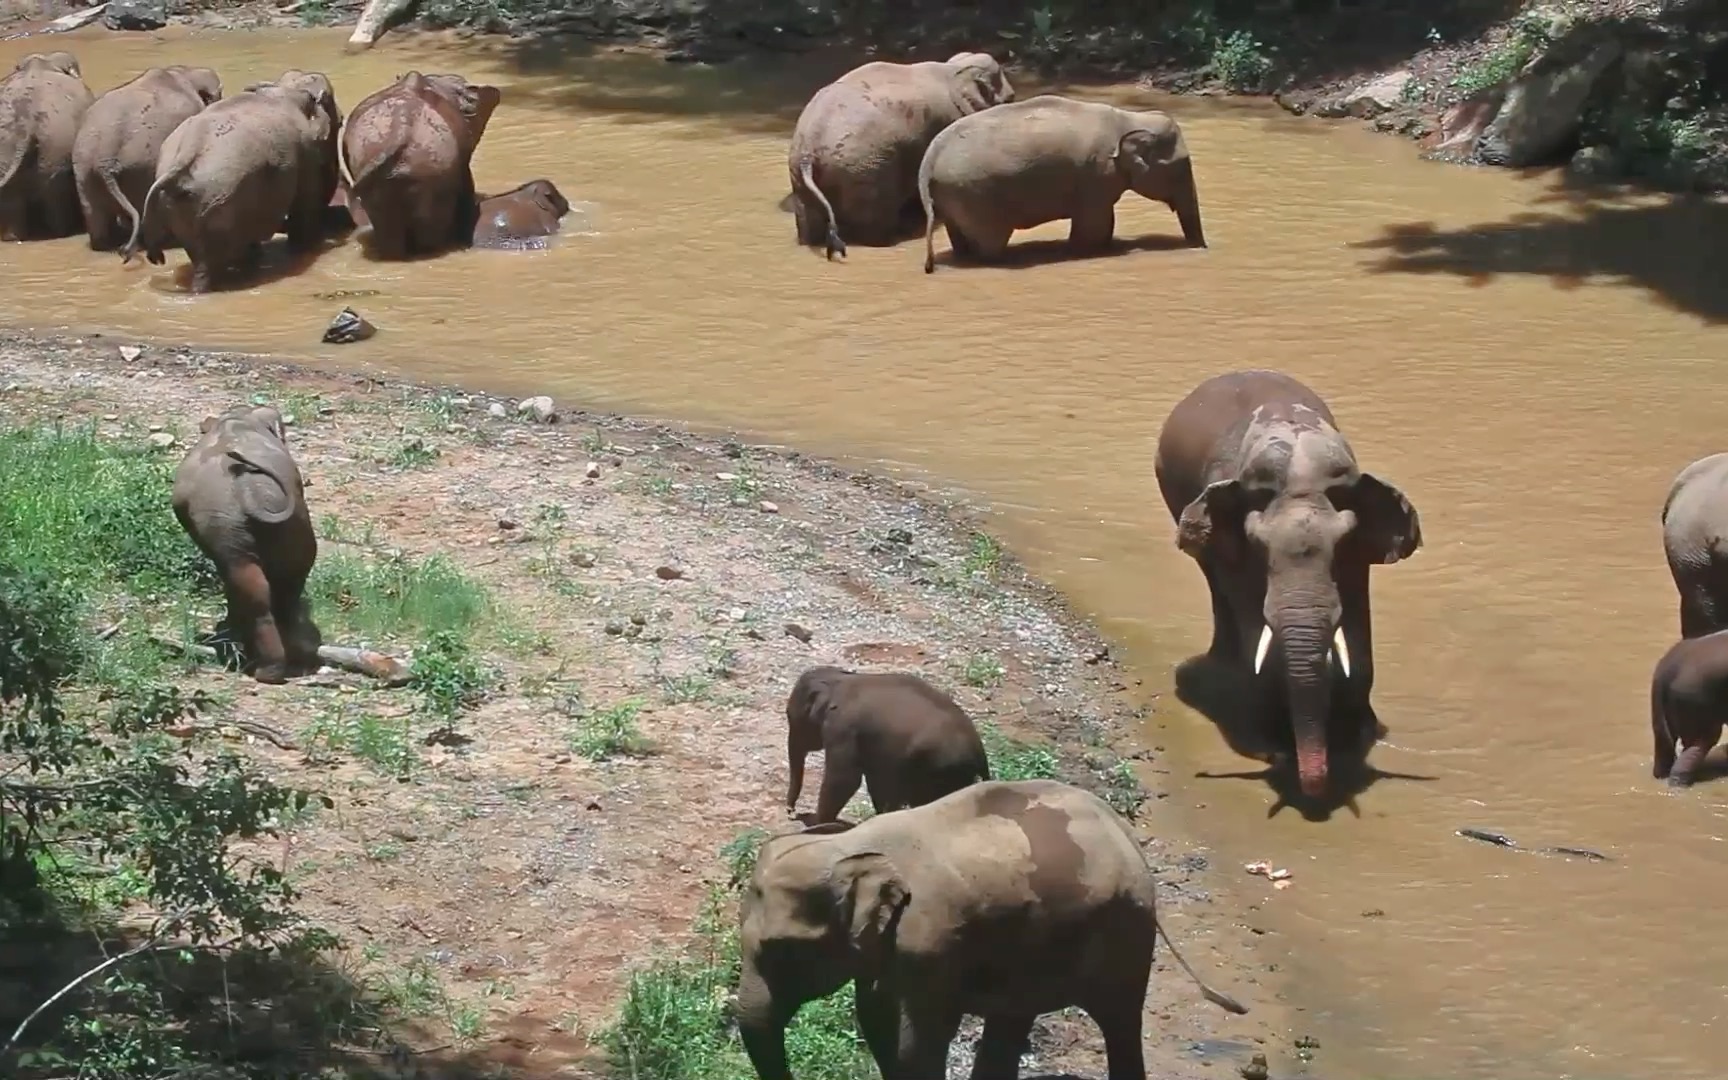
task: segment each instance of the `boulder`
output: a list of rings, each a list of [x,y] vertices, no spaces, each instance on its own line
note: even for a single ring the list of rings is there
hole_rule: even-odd
[[[1346,117],[1371,118],[1394,109],[1401,101],[1406,88],[1413,79],[1413,74],[1404,68],[1380,76],[1364,84],[1322,101],[1314,109],[1317,115],[1328,117]]]
[[[163,28],[168,23],[168,6],[166,0],[110,0],[105,7],[102,18],[104,26],[113,31],[148,31]]]
[[[1449,106],[1441,113],[1437,129],[1426,144],[1436,157],[1451,160],[1468,160],[1473,153],[1478,140],[1499,113],[1505,95],[1503,91],[1491,90]]]
[[[415,5],[418,0],[369,0],[359,17],[355,28],[349,40],[349,44],[369,48],[392,25],[400,21]]]
[[[367,340],[374,336],[377,332],[374,326],[350,307],[344,307],[332,320],[321,338],[324,343],[341,344],[355,343]]]
[[[1574,138],[1595,84],[1622,53],[1622,45],[1616,39],[1596,37],[1590,40],[1558,45],[1532,64],[1508,87],[1502,106],[1477,141],[1476,158],[1484,164],[1518,168],[1552,163]]]

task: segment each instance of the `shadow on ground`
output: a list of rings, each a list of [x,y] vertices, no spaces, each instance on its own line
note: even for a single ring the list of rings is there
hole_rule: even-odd
[[[1451,229],[1440,229],[1430,221],[1391,226],[1379,238],[1350,245],[1356,249],[1384,253],[1366,268],[1379,273],[1450,274],[1480,286],[1503,274],[1544,276],[1563,289],[1600,281],[1643,290],[1660,303],[1711,324],[1728,321],[1728,247],[1720,241],[1728,232],[1728,202],[1703,196],[1667,196],[1585,186],[1563,176],[1541,202],[1564,207]]]

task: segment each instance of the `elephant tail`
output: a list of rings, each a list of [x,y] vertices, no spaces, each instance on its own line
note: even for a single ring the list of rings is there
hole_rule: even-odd
[[[795,173],[798,183],[812,195],[822,208],[827,221],[825,245],[827,258],[831,260],[837,251],[844,257],[847,253],[847,247],[838,233],[834,211],[828,199],[814,181],[812,161],[806,156],[800,161]]]
[[[0,194],[4,194],[21,172],[23,164],[30,153],[33,140],[27,137],[15,140],[12,149],[11,158],[0,171]]]
[[[1154,916],[1154,925],[1157,936],[1161,936],[1180,966],[1195,982],[1207,1000],[1233,1014],[1243,1016],[1249,1010],[1231,997],[1210,987],[1194,970],[1181,954],[1165,930],[1161,921]]]
[[[130,263],[139,246],[141,236],[149,218],[150,214],[166,184],[179,178],[191,164],[189,160],[175,163],[158,175],[147,192],[141,207],[136,208],[132,233],[120,253],[123,265]],[[161,254],[152,247],[147,252],[148,261],[159,265],[162,261]]]
[[[931,155],[927,152],[919,168],[918,183],[919,196],[926,219],[926,257],[923,271],[927,274],[933,273],[935,268],[933,237],[937,222],[931,189]]]
[[[138,208],[134,206],[120,185],[117,173],[111,169],[101,168],[99,170],[104,186],[112,199],[124,212],[133,224],[135,234],[141,218]]]

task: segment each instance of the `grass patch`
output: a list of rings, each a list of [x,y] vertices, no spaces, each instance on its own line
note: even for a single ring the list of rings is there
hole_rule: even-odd
[[[410,687],[418,693],[423,711],[446,724],[453,723],[460,714],[479,705],[496,681],[495,673],[473,655],[468,642],[453,631],[437,630],[430,634],[414,652]]]
[[[1003,553],[1000,543],[992,537],[981,532],[973,534],[963,566],[965,572],[970,575],[992,578],[1000,570]]]
[[[1048,748],[1017,739],[1004,733],[995,724],[985,721],[978,725],[994,779],[1011,781],[1045,779],[1053,780],[1058,778],[1059,761],[1055,753]]]
[[[968,657],[962,671],[962,678],[967,685],[979,689],[988,689],[1000,684],[1005,676],[1005,670],[997,657],[990,653],[980,653]]]
[[[570,737],[571,750],[583,757],[597,762],[619,757],[644,756],[650,752],[651,746],[638,728],[637,718],[645,706],[641,699],[631,698],[596,712],[591,712],[578,718]]]
[[[327,637],[332,627],[371,640],[423,639],[435,631],[468,636],[495,613],[493,599],[484,586],[470,578],[454,561],[439,553],[420,559],[395,551],[369,556],[340,551],[321,554],[307,587],[315,608],[316,616]]]
[[[348,698],[339,698],[333,707],[319,713],[304,732],[308,755],[315,761],[331,759],[335,754],[348,753],[382,775],[398,779],[410,777],[418,764],[418,753],[408,717],[387,719],[369,711],[350,711]]]

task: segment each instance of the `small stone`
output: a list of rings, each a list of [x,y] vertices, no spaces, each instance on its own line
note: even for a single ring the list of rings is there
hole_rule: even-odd
[[[1256,1052],[1248,1063],[1239,1067],[1238,1071],[1243,1080],[1268,1080],[1269,1074],[1268,1062],[1265,1054]]]
[[[502,403],[494,402],[488,406],[488,412],[493,418],[503,419],[508,417],[508,410]]]
[[[768,514],[777,514],[780,508],[777,504],[771,501],[764,500],[759,503],[759,508],[760,512]]]
[[[321,338],[324,343],[341,344],[355,343],[367,340],[376,334],[376,327],[362,317],[350,307],[344,307],[332,320]]]
[[[7,384],[3,389],[3,392],[8,393],[12,393],[20,391],[22,388],[22,384],[15,382]]]
[[[137,361],[141,356],[144,351],[142,347],[131,345],[123,345],[118,348],[119,357],[125,362],[129,363]]]
[[[585,467],[585,476],[589,479],[598,479],[601,474],[601,469],[599,463],[590,460]]]
[[[119,420],[118,414],[109,413],[102,415],[102,420],[109,422],[115,422]],[[160,430],[160,424],[150,429],[153,431]]]
[[[605,633],[611,636],[617,636],[622,635],[625,631],[625,624],[617,620],[607,621],[605,628]]]
[[[756,641],[764,641],[765,637],[760,631],[753,627],[745,629],[744,633],[746,637]]]
[[[596,558],[592,553],[584,551],[578,551],[571,556],[571,560],[574,565],[580,568],[592,568],[596,563]]]
[[[602,806],[598,799],[590,799],[586,805],[586,809],[593,811],[598,811],[602,810]]]
[[[157,433],[165,430],[165,425],[159,423],[147,425],[147,431],[151,433]]]
[[[148,435],[148,441],[151,446],[158,449],[167,449],[175,446],[176,438],[171,432],[156,432]]]
[[[281,421],[284,426],[293,426],[297,421],[297,416],[291,412],[282,414]]]
[[[519,403],[517,409],[518,415],[530,418],[536,422],[545,423],[556,422],[556,413],[552,397],[541,395],[526,399]]]
[[[813,639],[813,632],[799,624],[792,622],[787,622],[783,628],[785,634],[807,644]]]
[[[571,760],[571,755],[567,753],[558,753],[551,759],[557,764],[568,764]]]
[[[733,608],[728,611],[727,615],[729,620],[733,622],[742,622],[747,616],[747,610],[744,608]]]
[[[1110,651],[1107,644],[1089,652],[1085,658],[1085,663],[1089,665],[1097,665],[1110,657]]]
[[[738,479],[737,474],[729,472],[717,472],[715,478],[726,483]]]
[[[507,531],[516,529],[520,527],[520,523],[516,520],[507,516],[501,516],[497,521],[498,529]]]
[[[662,580],[668,581],[681,579],[685,577],[685,571],[681,568],[670,565],[661,565],[655,569],[656,576]]]

